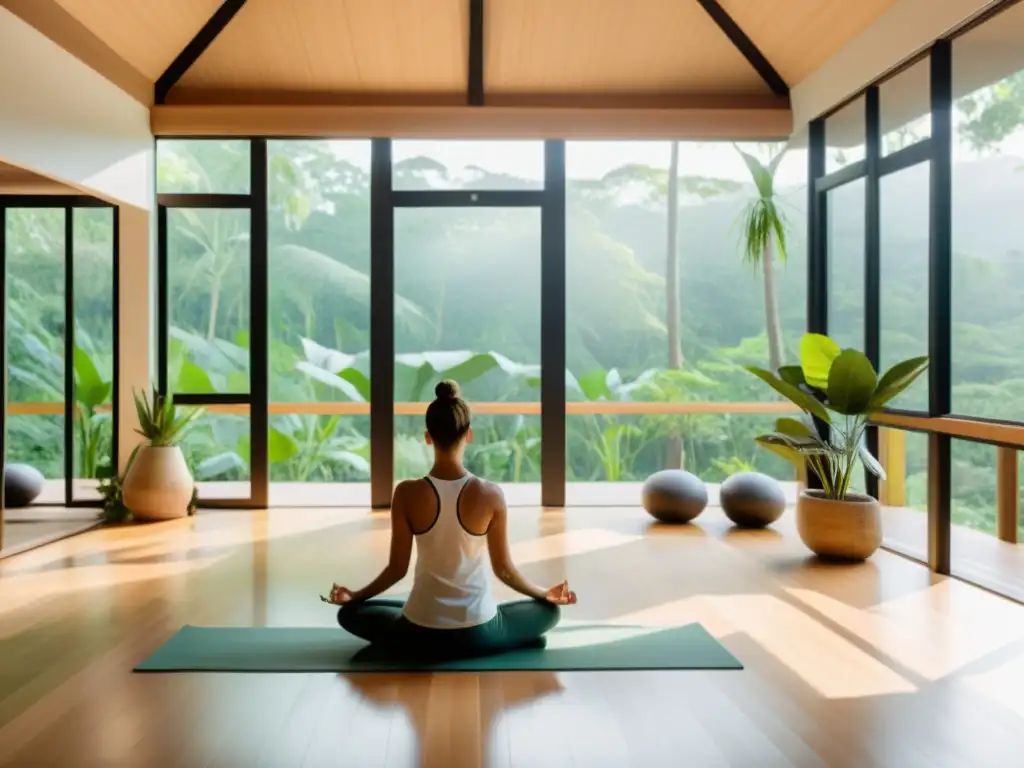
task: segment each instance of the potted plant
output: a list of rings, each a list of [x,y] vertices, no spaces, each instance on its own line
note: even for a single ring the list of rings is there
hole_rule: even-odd
[[[928,357],[916,357],[894,365],[880,379],[866,355],[854,349],[842,349],[824,334],[806,334],[800,344],[800,365],[780,367],[777,375],[756,367],[746,368],[803,411],[803,419],[785,417],[777,420],[774,432],[756,438],[758,443],[818,477],[821,490],[802,490],[797,503],[797,528],[803,542],[820,557],[863,561],[877,550],[882,540],[880,506],[876,499],[849,490],[858,459],[875,475],[884,479],[883,469],[867,448],[864,433],[871,416],[913,383],[927,369]]]
[[[198,409],[190,409],[181,416],[170,399],[160,396],[154,388],[151,403],[143,393],[133,393],[139,422],[137,432],[145,437],[147,442],[134,454],[122,485],[123,503],[135,518],[142,520],[164,520],[182,517],[188,514],[194,494],[194,482],[178,443],[192,422],[202,411]]]

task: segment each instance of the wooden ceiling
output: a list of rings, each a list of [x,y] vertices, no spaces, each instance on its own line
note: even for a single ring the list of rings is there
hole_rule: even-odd
[[[221,4],[221,0],[53,0],[127,62],[152,82],[156,80],[199,31]]]
[[[109,59],[114,56],[128,70],[123,77],[155,83],[170,69],[172,85],[165,100],[171,104],[311,104],[466,105],[470,70],[471,8],[478,3],[483,9],[482,61],[484,102],[489,105],[550,105],[582,100],[588,106],[647,106],[714,97],[748,99],[750,104],[781,96],[881,15],[894,0],[480,0],[257,0],[0,0],[4,5],[71,50],[70,38],[88,33],[104,51],[71,51],[113,79]],[[202,45],[190,44],[224,5],[232,6],[227,25]],[[763,67],[777,74],[774,88]],[[105,72],[90,59],[104,58]]]

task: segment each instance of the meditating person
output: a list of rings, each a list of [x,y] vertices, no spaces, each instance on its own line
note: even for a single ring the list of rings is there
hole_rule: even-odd
[[[435,389],[436,398],[426,410],[426,442],[433,446],[435,458],[430,474],[422,479],[402,481],[394,491],[391,514],[390,560],[379,576],[362,589],[354,590],[335,584],[325,601],[342,606],[337,617],[342,628],[376,646],[383,646],[404,652],[464,656],[494,654],[521,647],[543,645],[543,637],[560,619],[560,606],[576,603],[577,598],[565,581],[547,590],[535,586],[513,565],[508,540],[507,507],[500,487],[470,474],[462,463],[465,446],[471,441],[470,410],[453,381],[442,381]],[[374,598],[401,580],[407,572],[415,539],[417,556],[413,587],[407,601]],[[491,568],[502,582],[530,599],[497,605],[491,593],[487,563],[488,551]]]

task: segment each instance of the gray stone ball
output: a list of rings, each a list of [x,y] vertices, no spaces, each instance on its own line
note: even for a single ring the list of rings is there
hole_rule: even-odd
[[[25,507],[32,503],[42,492],[44,485],[44,478],[41,472],[28,464],[7,464],[4,469],[4,496],[5,506],[10,508]]]
[[[722,483],[720,490],[720,504],[727,517],[738,526],[746,528],[764,528],[777,520],[785,510],[786,501],[782,486],[773,478],[758,472],[742,472],[731,476]]]
[[[643,484],[642,497],[644,509],[657,520],[667,523],[688,523],[698,516],[706,507],[708,500],[708,493],[704,482],[691,473],[678,469],[669,469],[654,473]]]

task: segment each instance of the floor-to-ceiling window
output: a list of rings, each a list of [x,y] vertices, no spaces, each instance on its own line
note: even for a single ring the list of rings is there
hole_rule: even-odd
[[[540,500],[541,460],[541,207],[536,195],[544,186],[544,143],[488,141],[394,141],[392,187],[396,193],[394,219],[394,383],[395,417],[394,468],[396,480],[426,474],[432,463],[432,451],[423,440],[423,410],[440,379],[456,379],[473,409],[473,441],[466,449],[467,466],[473,472],[508,485],[507,498],[511,504],[537,504]],[[462,202],[449,194],[469,192]]]
[[[567,466],[569,483],[623,483],[621,493],[606,487],[574,488],[568,500],[586,503],[636,503],[636,484],[658,469],[681,466],[710,482],[719,482],[735,471],[756,469],[792,482],[793,468],[755,445],[753,436],[770,428],[782,406],[742,366],[776,366],[795,359],[798,340],[805,326],[806,242],[806,150],[797,145],[694,142],[574,142],[567,143]],[[754,179],[761,170],[773,178],[766,196],[775,205],[785,237],[750,247],[745,219],[761,196]]]
[[[546,317],[564,318],[565,448],[561,455],[572,502],[620,503],[635,496],[635,484],[662,467],[683,466],[713,483],[736,471],[753,468],[792,482],[793,469],[752,442],[784,409],[742,366],[776,366],[795,360],[806,313],[806,144],[677,143],[676,210],[668,216],[668,175],[674,147],[668,142],[569,142],[567,154],[564,287],[557,270],[545,276],[545,178],[562,166],[547,166],[545,142],[397,141],[389,143],[390,183],[384,203],[374,203],[371,142],[280,140],[266,142],[266,202],[252,192],[249,141],[161,140],[159,165],[166,269],[167,387],[178,399],[207,409],[184,446],[206,499],[246,499],[251,476],[253,382],[250,334],[264,319],[253,316],[254,212],[262,202],[267,212],[268,432],[265,445],[274,504],[366,504],[372,469],[373,328],[374,262],[390,264],[390,327],[380,325],[394,342],[391,460],[395,479],[421,475],[429,468],[430,452],[422,438],[422,411],[438,379],[456,378],[475,407],[475,439],[466,456],[472,470],[515,487],[511,499],[534,504],[543,473],[542,367]],[[784,239],[753,247],[747,239],[746,218],[766,194],[779,217]],[[372,231],[374,204],[387,209],[391,218],[390,239]],[[761,171],[772,176],[767,194],[756,183]],[[601,485],[622,482],[622,499]],[[669,261],[669,224],[674,228],[674,262]],[[560,352],[549,344],[549,366]]]
[[[823,157],[826,174],[814,182],[820,212],[817,226],[824,227],[823,246],[828,274],[827,331],[840,346],[863,350],[881,374],[903,359],[929,354],[930,311],[928,281],[932,242],[930,176],[930,59],[925,57],[865,91],[824,119]],[[869,446],[891,470],[884,479],[859,472],[854,476],[854,489],[878,495],[891,510],[886,530],[887,541],[915,556],[926,557],[925,496],[927,489],[927,438],[900,429],[869,430]],[[929,410],[929,381],[924,377],[888,405],[888,409],[925,413]]]
[[[1021,220],[1013,211],[1024,194],[1020,173],[1024,165],[1024,56],[1020,47],[1024,5],[1008,3],[995,7],[815,123],[819,143],[811,150],[818,207],[811,230],[817,244],[811,266],[829,273],[826,327],[842,344],[862,345],[882,370],[901,360],[928,354],[929,373],[887,406],[870,438],[889,476],[872,487],[886,507],[885,543],[944,572],[950,572],[1020,598],[1024,596],[1024,556],[1020,547],[1020,423],[1018,346]]]
[[[1024,421],[1024,346],[1024,219],[1018,214],[1024,196],[1024,6],[1016,5],[954,41],[952,49],[953,98],[952,121],[952,411],[957,415],[1015,422]],[[953,442],[951,453],[951,518],[956,530],[952,542],[952,572],[975,578],[1005,580],[997,566],[1011,564],[1024,574],[1024,548],[1014,544],[1024,536],[1024,528],[1011,516],[1020,503],[1005,496],[1019,491],[1019,450],[958,440]],[[1014,589],[1024,596],[1023,577]]]
[[[252,498],[253,464],[252,398],[254,374],[252,354],[254,245],[253,218],[259,204],[252,202],[251,143],[244,140],[158,141],[157,171],[158,197],[158,270],[163,283],[159,286],[162,328],[159,335],[161,351],[157,385],[184,407],[200,407],[204,410],[182,441],[182,450],[199,484],[199,498],[204,501],[245,501]]]
[[[370,370],[370,141],[277,140],[268,142],[269,397],[270,401],[268,456],[270,467],[270,502],[276,505],[310,505],[369,504],[370,458],[369,446]],[[412,323],[416,315],[410,311],[401,318]]]
[[[0,246],[6,296],[3,330],[6,363],[5,368],[4,455],[8,489],[4,520],[8,526],[7,547],[18,546],[31,539],[64,534],[96,519],[93,509],[62,509],[99,505],[98,480],[113,471],[116,416],[112,407],[115,379],[117,208],[86,196],[46,195],[4,195],[0,197]]]

